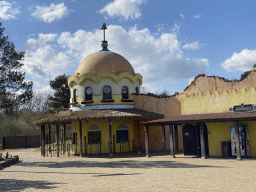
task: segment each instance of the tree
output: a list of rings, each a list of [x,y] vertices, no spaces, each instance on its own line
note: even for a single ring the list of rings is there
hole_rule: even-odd
[[[8,36],[3,36],[4,29],[2,26],[2,22],[0,22],[0,108],[8,112],[12,108],[19,105],[24,103],[32,98],[32,90],[33,82],[31,81],[26,83],[24,80],[25,78],[25,73],[21,73],[19,70],[24,64],[20,63],[23,59],[25,52],[21,52],[17,53],[15,50],[15,46],[12,42],[8,41]]]
[[[22,108],[25,108],[29,110],[37,112],[42,111],[47,111],[49,109],[48,106],[48,95],[46,93],[38,91],[33,91],[33,96],[31,100],[26,102],[23,106],[22,104]]]
[[[69,108],[70,92],[67,81],[68,76],[64,75],[59,76],[55,78],[55,80],[50,81],[50,87],[55,90],[54,97],[52,96],[48,96],[48,106],[54,109],[65,108]]]

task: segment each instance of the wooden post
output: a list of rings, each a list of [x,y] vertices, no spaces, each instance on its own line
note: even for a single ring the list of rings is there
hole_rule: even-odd
[[[63,156],[65,154],[66,150],[66,125],[64,122],[63,127]]]
[[[57,157],[59,157],[59,124],[56,124],[56,147]]]
[[[201,148],[201,157],[202,159],[206,159],[206,153],[205,138],[204,127],[202,123],[200,123],[200,134]]]
[[[49,129],[49,153],[51,153],[51,125],[49,123],[48,127]]]
[[[42,156],[45,157],[45,125],[41,125],[42,137],[42,151],[41,149],[42,153]]]
[[[42,126],[41,124],[41,129],[40,138],[40,142],[41,152],[41,156],[43,156],[43,131]]]
[[[148,129],[148,125],[145,125],[144,130],[145,128],[145,145],[146,157],[149,158],[150,157],[149,152],[149,136]]]
[[[242,160],[241,155],[241,147],[239,146],[241,146],[240,142],[239,129],[239,125],[238,121],[236,121],[234,122],[235,126],[235,133],[236,147],[237,156],[237,160]]]
[[[165,136],[165,125],[162,125],[162,142],[163,154],[166,154],[166,142],[165,139],[166,141]]]
[[[111,119],[109,119],[109,156],[113,156],[112,151],[112,138],[111,125]]]
[[[83,147],[82,142],[82,123],[83,122],[79,121],[79,125],[80,135],[80,157],[82,157],[82,145]]]
[[[177,153],[178,151],[178,134],[177,125],[174,125],[173,135],[174,141],[174,152]]]
[[[170,139],[170,152],[171,158],[175,158],[174,146],[173,131],[173,125],[169,125],[169,129]]]
[[[139,124],[139,120],[137,120],[137,129],[138,135],[137,133],[138,137],[138,154],[141,154],[141,144],[140,131]]]

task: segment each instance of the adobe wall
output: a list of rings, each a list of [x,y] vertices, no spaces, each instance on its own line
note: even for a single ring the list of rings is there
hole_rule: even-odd
[[[180,100],[175,97],[158,98],[153,96],[141,95],[133,95],[134,105],[135,108],[162,114],[166,117],[174,116],[182,114],[181,113],[181,105]],[[162,149],[162,130],[161,126],[150,126],[149,129],[149,133],[151,138],[149,143],[151,152],[152,151],[161,151]],[[182,130],[180,126],[178,126],[178,149],[179,151],[183,151],[182,133]],[[169,131],[169,126],[165,126],[166,138],[166,151],[170,150]],[[142,132],[144,135],[144,131],[142,128]]]
[[[238,93],[243,88],[247,89],[245,90],[250,90],[251,87],[256,87],[256,72],[252,70],[244,73],[239,80],[228,80],[222,77],[212,76],[207,76],[203,74],[202,75],[198,75],[190,85],[186,88],[185,88],[183,92],[177,96],[175,97],[180,100],[182,94],[188,94],[186,95],[195,94],[195,95],[200,92],[204,95],[208,92],[212,92],[210,93],[213,94],[216,92],[214,91],[218,91],[221,93],[225,90],[229,91],[227,92],[232,92],[232,90],[236,89]]]

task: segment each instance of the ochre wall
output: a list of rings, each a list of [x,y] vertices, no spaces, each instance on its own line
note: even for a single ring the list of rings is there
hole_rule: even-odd
[[[241,75],[241,79],[239,80],[228,80],[221,77],[213,76],[200,75],[196,77],[194,81],[180,94],[185,94],[189,95],[192,94],[196,94],[200,92],[204,94],[210,91],[212,94],[216,91],[218,91],[221,93],[225,90],[229,91],[230,92],[234,89],[235,89],[239,92],[242,88],[244,88],[248,90],[252,87],[256,87],[256,74],[255,70],[252,70]]]
[[[209,92],[204,95],[203,96],[201,92],[197,95],[191,94],[190,96],[184,95],[182,96],[181,101],[181,114],[188,114],[207,113],[226,112],[230,111],[228,110],[235,105],[240,105],[241,103],[248,104],[256,104],[256,92],[255,88],[251,87],[247,92],[243,87],[238,93],[235,89],[231,92],[227,92],[225,89],[222,93],[216,92],[213,95]]]
[[[109,139],[109,122],[106,118],[105,120],[91,120],[87,122],[88,121],[82,121],[82,142],[84,147],[84,137],[86,136],[86,143],[88,143],[88,130],[90,126],[94,124],[98,126],[100,128],[101,132],[101,143],[102,141],[101,148],[101,152],[104,153],[109,153],[109,149],[108,145]],[[116,139],[116,128],[121,124],[126,124],[128,127],[128,134],[129,140],[131,143],[134,139],[133,126],[133,121],[129,119],[114,119],[116,120],[112,120],[111,127],[112,135],[112,139],[113,141],[113,136],[114,134]],[[81,153],[80,152],[80,138],[79,123],[80,122],[76,121],[71,123],[73,127],[74,125],[77,131],[77,154]],[[94,146],[92,146],[91,152],[95,154],[96,150]],[[119,152],[120,148],[118,143],[117,145],[116,150],[116,152]],[[90,149],[88,146],[87,151],[88,155],[90,153]],[[133,150],[132,145],[133,144],[130,144],[130,148],[131,152]],[[83,146],[83,153],[84,155],[85,150]]]
[[[133,100],[134,98],[134,106],[135,108],[153,112],[162,114],[166,117],[174,116],[176,115],[180,115],[181,107],[180,101],[175,97],[161,98],[157,98],[152,96],[140,95],[134,95]],[[149,147],[151,151],[162,151],[162,127],[160,126],[149,126]],[[183,151],[183,146],[182,127],[178,125],[178,145],[179,151]],[[142,149],[144,152],[145,148],[145,134],[144,127],[141,123],[140,126],[140,130],[142,141]],[[170,150],[169,129],[167,125],[165,129],[166,135],[166,151]],[[141,122],[145,121],[149,121],[148,118],[147,120],[139,121]]]

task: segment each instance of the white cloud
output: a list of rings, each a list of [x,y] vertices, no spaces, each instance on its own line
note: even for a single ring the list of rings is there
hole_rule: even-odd
[[[106,14],[105,13],[110,17],[119,16],[117,17],[122,17],[126,20],[130,19],[130,18],[134,20],[142,16],[141,10],[140,7],[143,3],[147,4],[147,0],[114,0],[114,1],[108,4],[99,11],[98,12],[102,14]]]
[[[3,20],[16,19],[16,15],[20,14],[20,12],[18,8],[12,8],[12,4],[8,2],[4,1],[0,1],[0,18]]]
[[[200,15],[195,15],[193,17],[196,19],[198,19],[202,16]]]
[[[32,13],[32,17],[33,16],[42,20],[47,23],[52,23],[53,21],[60,20],[64,17],[68,16],[69,12],[70,12],[64,4],[65,3],[57,4],[56,5],[52,3],[51,4],[49,7],[45,6],[36,6],[36,9],[34,13]]]
[[[202,46],[202,44],[199,44],[198,40],[197,42],[193,42],[188,44],[187,42],[182,48],[184,49],[193,50],[199,50]]]
[[[180,15],[182,18],[183,19],[186,17],[184,15],[180,13]]]
[[[70,59],[67,54],[61,51],[57,50],[58,46],[56,40],[57,34],[39,34],[37,39],[29,38],[26,43],[26,51],[23,63],[22,71],[26,72],[26,76],[31,79],[33,79],[36,89],[41,89],[46,86],[49,85],[49,81],[55,78],[56,76],[61,75],[68,71],[71,65]]]
[[[180,43],[175,33],[162,33],[158,35],[151,34],[149,28],[137,29],[136,26],[127,30],[120,26],[114,25],[109,25],[106,34],[106,38],[109,44],[108,49],[123,56],[131,63],[134,68],[136,73],[140,73],[143,77],[143,82],[147,85],[153,82],[177,82],[181,80],[187,80],[201,73],[205,73],[205,70],[208,65],[208,60],[200,58],[186,58],[183,53]],[[101,50],[101,39],[103,39],[102,30],[99,29],[90,31],[79,30],[72,34],[69,32],[64,32],[60,34],[39,34],[37,37],[29,38],[26,43],[26,51],[23,70],[29,78],[34,80],[35,89],[46,89],[45,87],[49,85],[49,81],[62,74],[70,75],[74,75],[77,68],[81,61],[90,54],[97,52]]]
[[[241,70],[242,71],[247,71],[252,69],[254,63],[256,63],[256,50],[251,50],[245,49],[238,53],[234,52],[231,58],[225,60],[221,65],[223,68],[229,71]]]
[[[208,60],[199,58],[185,58],[180,46],[180,43],[177,38],[176,34],[170,33],[164,33],[157,37],[153,36],[147,28],[139,30],[135,26],[127,31],[120,26],[114,25],[109,25],[106,34],[106,40],[108,40],[110,50],[118,53],[122,55],[131,63],[134,68],[136,73],[140,73],[144,79],[144,83],[147,83],[157,81],[178,81],[182,79],[189,79],[200,73],[205,73],[205,69],[208,65]],[[101,48],[99,39],[102,39],[102,30],[96,30],[92,32],[88,32],[80,30],[73,34],[67,32],[63,33],[59,36],[58,43],[70,53],[77,56],[80,62],[87,56],[95,52],[98,52]]]

